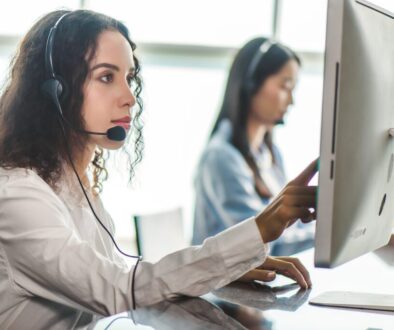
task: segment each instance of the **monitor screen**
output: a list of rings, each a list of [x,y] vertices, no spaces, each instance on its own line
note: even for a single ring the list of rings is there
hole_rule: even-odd
[[[328,7],[324,81],[320,159],[319,190],[318,194],[315,265],[319,267],[334,267],[387,244],[394,224],[394,137],[390,133],[390,129],[394,127],[394,15],[380,0],[379,6],[372,1],[352,0],[328,0]]]

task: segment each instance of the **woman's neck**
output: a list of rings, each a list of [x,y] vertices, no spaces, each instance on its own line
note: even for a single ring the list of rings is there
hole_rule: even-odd
[[[74,165],[78,175],[80,178],[85,187],[86,187],[90,186],[89,181],[87,174],[87,170],[92,159],[94,154],[95,148],[95,146],[86,147],[83,153],[81,153],[75,157],[74,158]]]
[[[247,135],[249,144],[252,151],[258,151],[261,146],[261,144],[267,131],[267,127],[256,120],[251,118],[249,118],[247,124]]]

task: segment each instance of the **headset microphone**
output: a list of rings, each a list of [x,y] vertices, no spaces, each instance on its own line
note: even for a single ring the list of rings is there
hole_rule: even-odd
[[[126,136],[126,132],[124,128],[120,126],[116,126],[109,129],[105,132],[96,132],[84,130],[77,129],[71,126],[70,123],[63,118],[64,121],[67,122],[69,126],[80,133],[98,135],[103,135],[107,136],[107,138],[113,141],[121,141],[125,140]]]
[[[120,126],[116,126],[107,130],[107,132],[105,133],[108,139],[115,141],[121,141],[125,140],[126,136],[126,132],[124,128]]]
[[[83,130],[77,128],[72,125],[62,116],[62,120],[70,127],[76,131],[80,133],[94,135],[101,135],[106,136],[109,140],[116,141],[121,141],[125,140],[126,136],[126,130],[121,126],[115,126],[109,129],[105,132],[98,132]]]

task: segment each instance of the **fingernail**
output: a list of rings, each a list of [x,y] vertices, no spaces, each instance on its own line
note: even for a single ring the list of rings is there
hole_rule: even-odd
[[[276,273],[274,272],[269,272],[268,275],[270,277],[275,277],[276,275]]]

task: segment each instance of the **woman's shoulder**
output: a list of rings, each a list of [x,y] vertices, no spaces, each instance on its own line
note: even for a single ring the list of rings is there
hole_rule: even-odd
[[[30,169],[22,168],[15,168],[9,169],[0,167],[0,183],[1,191],[5,192],[12,188],[29,191],[29,190],[33,192],[38,190],[45,191],[49,193],[53,192],[49,185],[34,171]]]
[[[202,158],[205,158],[210,161],[215,161],[219,160],[220,161],[229,159],[233,160],[242,159],[242,156],[238,149],[233,146],[229,141],[220,139],[216,139],[213,137],[209,142],[204,151]]]
[[[45,182],[34,170],[23,168],[19,168],[7,169],[0,167],[0,207],[5,212],[12,212],[16,216],[20,216],[20,212],[23,215],[30,210],[39,210],[39,212],[43,212],[56,210],[60,214],[64,214],[67,212],[67,208],[64,202],[57,194],[48,183]],[[32,216],[36,216],[38,214],[29,214]]]
[[[200,171],[207,171],[212,174],[223,175],[228,172],[233,172],[235,171],[240,174],[240,173],[245,172],[245,174],[249,174],[249,169],[245,160],[239,150],[232,145],[229,141],[225,141],[211,140],[204,151],[201,158],[200,163]]]
[[[36,174],[36,172],[30,169],[24,168],[10,168],[0,167],[0,179],[4,181],[6,183],[12,183],[21,180],[29,180],[27,181],[35,180],[36,177],[40,177]]]

